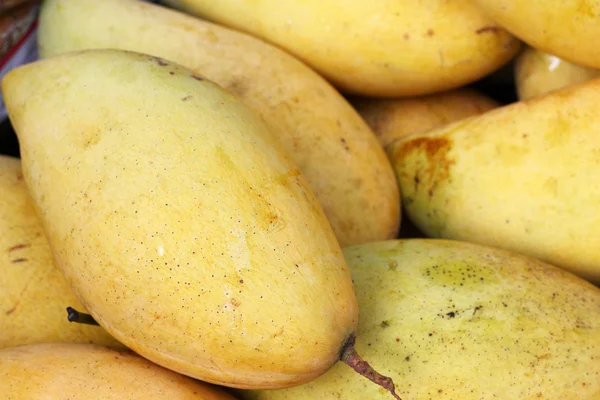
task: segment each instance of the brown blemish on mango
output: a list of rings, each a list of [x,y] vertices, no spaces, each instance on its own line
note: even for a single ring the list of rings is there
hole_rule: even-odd
[[[19,302],[18,300],[13,307],[5,312],[6,317],[7,316],[11,314],[17,309]]]
[[[247,94],[248,90],[246,83],[241,80],[237,79],[236,79],[231,82],[226,85],[225,84],[226,89],[230,91],[232,93],[240,97],[242,97]]]
[[[20,244],[13,246],[8,249],[8,252],[10,252],[21,249],[31,247],[31,244]]]
[[[415,184],[415,191],[420,188],[432,197],[437,187],[448,180],[450,176],[450,168],[456,162],[448,156],[453,143],[447,137],[422,137],[407,141],[396,146],[392,152],[392,162],[397,166],[404,164],[413,157],[413,163],[417,163],[416,167],[411,169],[412,173],[410,178]],[[420,160],[424,157],[424,161]]]
[[[235,298],[232,298],[230,301],[230,303],[232,307],[233,310],[237,309],[241,304],[241,302]]]

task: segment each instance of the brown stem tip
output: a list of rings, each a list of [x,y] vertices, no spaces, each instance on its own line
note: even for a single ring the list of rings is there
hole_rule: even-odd
[[[376,371],[365,361],[359,355],[354,347],[355,341],[355,337],[353,334],[346,342],[341,352],[340,360],[348,365],[361,375],[367,378],[378,385],[386,389],[398,400],[402,400],[395,392],[395,386],[391,378],[382,375]]]
[[[98,322],[90,315],[88,314],[78,312],[78,311],[71,307],[67,307],[68,319],[69,322],[74,322],[84,324],[99,326]]]

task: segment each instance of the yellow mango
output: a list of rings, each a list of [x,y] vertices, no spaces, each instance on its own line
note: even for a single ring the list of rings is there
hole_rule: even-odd
[[[595,282],[600,282],[600,229],[600,187],[594,183],[600,181],[600,115],[597,110],[600,99],[600,78],[525,101],[518,102],[423,133],[400,139],[387,148],[396,171],[407,216],[426,236],[467,241],[503,248],[534,257],[563,268]]]
[[[351,103],[373,130],[383,146],[386,147],[395,140],[416,133],[422,133],[458,120],[483,113],[499,106],[495,100],[470,88],[462,88],[430,95],[411,98],[382,99],[358,97],[350,99]]]
[[[198,379],[227,386],[247,388],[273,388],[290,386],[316,378],[337,362],[347,340],[353,336],[357,321],[357,305],[351,278],[337,240],[304,176],[255,112],[218,85],[181,66],[153,56],[110,48],[69,53],[24,65],[10,71],[1,82],[8,113],[20,142],[23,174],[59,266],[82,304],[102,327],[136,353],[164,367]]]
[[[477,0],[473,2],[487,15],[511,33],[531,46],[579,65],[600,69],[600,48],[596,43],[600,33],[600,3],[594,0],[573,0],[569,1],[555,0]]]
[[[387,241],[344,248],[344,252],[356,286],[360,315],[356,347],[365,357],[386,367],[382,370],[403,387],[399,394],[404,400],[428,400],[433,399],[466,400],[515,399],[524,400],[552,399],[571,400],[597,400],[600,394],[600,289],[571,274],[539,261],[509,252],[467,243],[433,239],[413,239]],[[288,389],[267,391],[239,391],[239,397],[249,400],[387,400],[387,393],[363,381],[339,364],[312,382]]]
[[[86,325],[70,323],[67,319],[66,308],[70,306],[81,311],[86,311],[68,286],[63,275],[54,263],[53,256],[40,219],[36,213],[23,178],[20,159],[0,154],[0,328],[0,348],[44,342],[70,342],[93,343],[122,348],[125,347],[100,328]]]
[[[398,233],[400,222],[400,200],[393,169],[373,133],[358,114],[338,92],[318,74],[297,59],[276,47],[252,37],[167,8],[134,0],[49,0],[42,3],[38,38],[41,58],[71,51],[98,48],[115,48],[140,52],[167,59],[191,69],[235,94],[262,116],[297,164],[314,192],[342,246],[392,238]]]
[[[590,80],[596,77],[600,76],[600,70],[593,69],[577,65],[553,55],[528,46],[519,56],[515,63],[515,80],[518,96],[520,100],[524,100],[533,97],[542,95],[558,89]]]
[[[160,399],[187,400],[236,400],[220,388],[176,373],[161,367],[129,351],[119,351],[98,345],[67,343],[44,343],[26,345],[0,350],[0,392],[5,399],[84,400],[137,400]]]
[[[251,34],[284,48],[314,68],[345,93],[377,97],[395,97],[428,94],[460,87],[484,77],[499,68],[517,54],[521,43],[483,13],[469,0],[442,1],[438,0],[408,0],[400,1],[378,0],[356,0],[349,2],[332,0],[165,0],[166,4],[207,19]]]

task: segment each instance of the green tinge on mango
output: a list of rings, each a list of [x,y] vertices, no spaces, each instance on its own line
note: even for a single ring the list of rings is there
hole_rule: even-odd
[[[463,240],[503,248],[534,257],[570,271],[593,282],[600,283],[600,249],[598,245],[600,221],[600,184],[600,122],[598,106],[600,100],[600,79],[595,79],[539,97],[505,106],[428,132],[396,141],[386,149],[395,168],[407,215],[420,230],[431,237]]]
[[[203,381],[241,388],[281,388],[308,381],[323,373],[338,361],[342,347],[356,328],[358,314],[353,285],[340,247],[322,210],[300,171],[255,112],[216,84],[181,66],[149,55],[119,50],[91,50],[64,54],[15,68],[2,79],[2,90],[10,118],[20,142],[24,177],[44,226],[58,265],[83,305],[104,329],[135,352],[162,366]]]
[[[456,400],[507,399],[534,400],[540,399],[595,400],[600,394],[600,289],[569,273],[539,261],[513,253],[468,243],[434,239],[388,240],[387,241],[344,248],[344,253],[355,283],[360,312],[356,349],[374,363],[384,366],[381,372],[390,376],[401,389],[398,393],[405,400],[449,399]],[[336,365],[324,375],[309,383],[288,389],[267,391],[239,391],[238,396],[247,400],[387,400],[385,392],[365,382],[342,365]]]
[[[516,89],[519,100],[525,100],[534,97],[543,95],[553,91],[584,82],[600,76],[600,69],[592,69],[575,64],[556,56],[528,46],[521,53],[515,61],[514,70],[514,76]]]

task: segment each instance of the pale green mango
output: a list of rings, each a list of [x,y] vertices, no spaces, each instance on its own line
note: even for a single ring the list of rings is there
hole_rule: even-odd
[[[344,252],[355,283],[360,312],[356,348],[367,360],[382,366],[380,372],[389,375],[396,383],[400,397],[405,400],[443,399],[448,400],[537,399],[592,400],[600,399],[600,289],[582,279],[562,270],[534,259],[505,251],[468,243],[435,239],[414,239],[386,241],[344,248]],[[239,391],[241,397],[250,400],[388,400],[389,395],[343,366],[336,365],[324,375],[309,383],[285,390]]]

